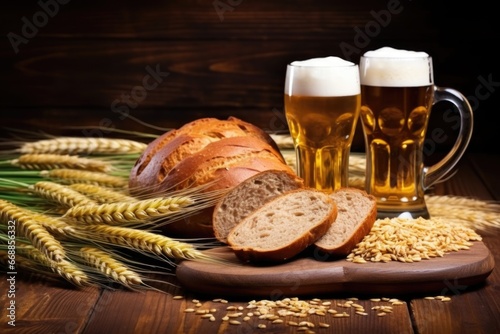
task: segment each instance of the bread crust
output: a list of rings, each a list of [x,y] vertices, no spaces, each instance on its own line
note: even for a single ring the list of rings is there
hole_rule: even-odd
[[[233,240],[233,234],[238,226],[234,227],[228,236],[228,243],[231,248],[239,259],[244,262],[263,263],[270,263],[283,262],[291,259],[306,249],[326,233],[332,224],[334,224],[337,217],[338,212],[336,203],[329,196],[326,200],[330,209],[329,213],[323,217],[319,223],[301,235],[297,235],[292,242],[285,244],[278,248],[265,250],[257,248],[247,247],[236,244]],[[293,196],[294,192],[305,191],[317,192],[317,190],[309,189],[296,189],[288,192],[269,201],[262,207],[256,210],[250,215],[246,217],[242,223],[246,220],[250,219],[254,216],[260,214],[263,209],[267,205],[272,205],[273,202],[282,200],[284,196]]]
[[[315,243],[317,249],[327,254],[337,256],[347,256],[356,246],[371,230],[377,218],[377,209],[375,197],[367,193],[363,190],[355,188],[341,188],[335,192],[341,191],[346,192],[358,193],[369,200],[372,204],[369,211],[364,216],[363,220],[356,223],[356,227],[352,233],[339,245],[335,247],[328,247],[321,243],[321,240]],[[337,203],[340,212],[341,208],[339,203]],[[335,193],[330,194],[333,197]],[[344,208],[348,210],[353,208]]]
[[[129,176],[129,190],[132,195],[144,197],[161,195],[173,191],[192,187],[205,186],[201,192],[231,188],[259,172],[269,169],[277,169],[293,171],[286,163],[277,145],[269,134],[258,127],[234,117],[230,117],[226,120],[221,120],[214,118],[201,118],[186,124],[178,129],[170,130],[152,141],[138,159],[133,167]],[[212,218],[213,206],[181,221],[165,225],[164,232],[173,233],[181,237],[213,237]]]
[[[168,189],[181,189],[195,185],[200,185],[217,180],[214,178],[222,172],[225,168],[227,170],[233,167],[247,167],[244,169],[259,171],[269,168],[269,164],[282,169],[289,169],[280,153],[276,152],[272,147],[260,139],[252,137],[233,137],[229,138],[224,138],[210,144],[200,151],[185,158],[169,171],[165,178],[159,182],[157,190],[161,191]],[[237,185],[223,178],[218,178],[216,188],[220,189]],[[261,162],[266,160],[266,164]]]

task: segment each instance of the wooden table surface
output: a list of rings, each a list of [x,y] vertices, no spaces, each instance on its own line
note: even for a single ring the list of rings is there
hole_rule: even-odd
[[[161,277],[170,284],[158,285],[163,292],[149,291],[135,292],[120,288],[112,289],[91,287],[79,289],[57,282],[50,281],[30,274],[18,272],[12,282],[3,274],[0,283],[1,294],[0,299],[1,311],[0,332],[25,333],[142,333],[302,333],[298,327],[259,320],[255,315],[246,321],[242,318],[250,311],[245,308],[252,299],[233,298],[229,295],[221,296],[227,303],[215,300],[212,296],[205,296],[184,290],[172,274]],[[348,297],[357,297],[356,303],[362,305],[368,314],[364,316],[355,314],[352,309],[344,309],[352,316],[340,318],[331,315],[322,316],[316,315],[301,319],[290,317],[284,321],[309,321],[317,325],[310,329],[318,333],[500,333],[500,268],[496,267],[481,286],[461,286],[449,281],[449,290],[440,292],[452,300],[446,302],[426,299],[427,295],[397,295],[402,305],[394,305],[392,311],[385,316],[378,316],[372,307],[378,305],[390,305],[389,301],[373,302],[368,296],[346,295],[315,295],[301,300],[318,298],[324,301],[331,301],[333,305],[346,302]],[[449,194],[472,197],[483,200],[500,200],[500,182],[498,176],[500,164],[500,155],[475,153],[466,155],[461,161],[453,178],[435,187],[433,193],[439,195]],[[481,233],[484,243],[494,255],[496,263],[500,263],[500,229],[490,233]],[[228,313],[239,312],[237,307],[243,307],[238,326],[221,319]],[[195,313],[184,312],[189,308],[212,311],[215,318],[214,322]],[[15,310],[6,309],[11,301],[15,301]],[[320,322],[329,324],[328,328],[319,327]],[[15,318],[15,328],[7,323]],[[236,306],[236,311],[228,310],[228,306]],[[9,297],[9,289],[16,295]],[[395,296],[378,296],[382,298],[391,298]],[[264,323],[267,328],[257,328]],[[180,300],[173,296],[184,296]],[[344,310],[339,305],[335,309]]]

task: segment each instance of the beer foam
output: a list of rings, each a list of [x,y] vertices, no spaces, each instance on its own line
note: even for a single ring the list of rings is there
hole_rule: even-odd
[[[432,60],[427,53],[419,51],[404,50],[388,47],[384,47],[376,50],[366,52],[361,59],[360,64],[360,69],[361,83],[364,85],[386,87],[410,87],[425,86],[433,84]]]
[[[285,86],[285,93],[289,95],[316,96],[348,96],[360,94],[359,69],[357,65],[338,57],[331,56],[322,58],[313,58],[301,61],[295,61],[288,65]]]

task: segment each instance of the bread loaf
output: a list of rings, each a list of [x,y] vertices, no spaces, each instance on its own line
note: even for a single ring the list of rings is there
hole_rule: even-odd
[[[342,188],[329,195],[337,204],[338,213],[336,221],[330,228],[323,237],[322,237],[314,244],[318,249],[331,255],[340,256],[348,255],[355,247],[370,231],[377,217],[376,200],[373,196],[366,193],[365,191],[354,188]]]
[[[139,158],[131,171],[129,179],[129,188],[132,195],[139,196],[146,196],[150,194],[161,194],[193,187],[204,186],[202,191],[228,190],[250,177],[261,171],[272,169],[293,172],[291,168],[287,165],[276,144],[266,132],[251,124],[233,117],[226,120],[207,118],[196,120],[177,129],[169,131],[150,143]],[[212,218],[213,206],[187,218],[164,226],[164,232],[178,237],[213,237]]]
[[[222,242],[227,243],[227,236],[231,230],[233,228],[248,215],[259,208],[266,202],[288,191],[303,188],[304,186],[303,180],[291,172],[284,170],[266,170],[255,175],[245,180],[225,194],[223,198],[217,203],[214,210],[212,219],[215,237]]]
[[[297,189],[285,193],[269,201],[246,217],[229,232],[227,239],[228,243],[240,260],[247,262],[279,262],[289,260],[307,248],[323,235],[333,225],[337,215],[337,208],[334,201],[325,193],[317,190],[309,189]]]

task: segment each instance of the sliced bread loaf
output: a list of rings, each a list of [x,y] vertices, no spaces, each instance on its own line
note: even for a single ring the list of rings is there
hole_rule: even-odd
[[[259,208],[266,202],[288,191],[298,189],[304,187],[303,180],[290,171],[282,170],[267,170],[262,172],[258,173],[242,182],[226,193],[222,199],[217,204],[214,209],[212,222],[215,236],[221,242],[227,243],[227,237],[230,231],[241,221],[252,212]]]
[[[376,219],[377,214],[376,203],[376,199],[364,191],[356,188],[342,188],[329,195],[337,203],[338,215],[336,221],[325,234],[315,244],[320,250],[329,254],[342,256],[350,253],[354,248],[370,231]]]
[[[230,231],[227,238],[228,243],[240,260],[247,262],[278,262],[285,261],[297,255],[318,240],[334,223],[337,216],[337,206],[329,195],[320,191],[304,188],[287,192],[267,202],[245,218]]]

